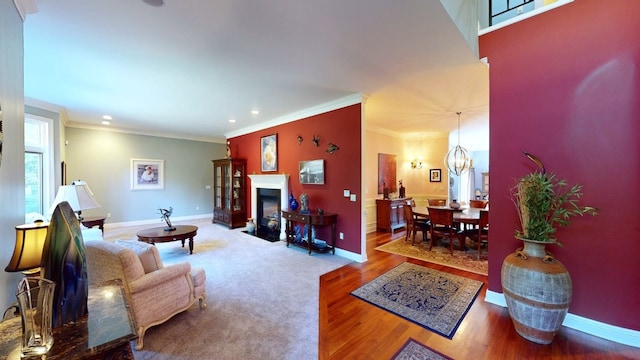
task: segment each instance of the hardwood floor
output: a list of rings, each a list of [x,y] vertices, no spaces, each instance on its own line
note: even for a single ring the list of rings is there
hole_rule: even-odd
[[[368,262],[360,264],[353,263],[320,277],[319,328],[319,359],[390,359],[410,337],[454,359],[640,359],[640,349],[619,344],[564,327],[556,336],[552,344],[538,345],[522,338],[515,332],[506,308],[484,302],[488,277],[374,250],[376,246],[404,237],[404,231],[392,235],[388,233],[372,233],[367,235],[367,246]],[[350,295],[350,292],[403,262],[409,262],[478,280],[486,283],[451,340],[439,335],[411,322]]]

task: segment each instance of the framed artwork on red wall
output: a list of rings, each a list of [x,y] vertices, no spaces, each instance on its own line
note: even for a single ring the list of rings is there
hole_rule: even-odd
[[[266,136],[260,138],[261,146],[261,172],[277,172],[277,168],[278,164],[277,159],[277,134],[274,134]]]
[[[389,192],[396,192],[396,155],[388,154],[378,153],[378,194],[383,194],[386,187]]]

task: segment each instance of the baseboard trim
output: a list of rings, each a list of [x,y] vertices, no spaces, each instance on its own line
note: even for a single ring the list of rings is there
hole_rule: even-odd
[[[608,340],[633,347],[640,348],[640,331],[633,330],[611,325],[569,313],[568,313],[563,323],[564,326],[592,335]],[[497,305],[502,307],[506,307],[506,301],[503,294],[487,290],[485,298],[486,302]]]
[[[105,229],[113,229],[121,227],[133,226],[155,224],[160,224],[157,226],[162,226],[166,224],[160,217],[155,219],[150,219],[134,221],[114,223],[105,223]],[[213,213],[203,214],[187,216],[177,217],[171,217],[172,222],[192,220],[201,219],[213,219]]]

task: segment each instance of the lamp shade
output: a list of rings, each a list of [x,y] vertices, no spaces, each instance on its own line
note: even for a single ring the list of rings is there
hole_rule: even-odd
[[[11,259],[4,271],[15,272],[21,271],[26,272],[40,267],[43,248],[47,233],[49,224],[44,222],[37,222],[39,223],[19,225],[15,227],[16,231],[16,239],[14,251]]]
[[[93,194],[86,183],[83,181],[75,181],[70,185],[66,185],[60,186],[53,203],[49,211],[51,215],[58,204],[64,201],[68,202],[73,211],[78,212],[89,209],[97,208],[101,206],[93,197]]]

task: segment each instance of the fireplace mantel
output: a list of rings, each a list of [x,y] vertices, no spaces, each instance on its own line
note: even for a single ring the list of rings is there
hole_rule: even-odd
[[[254,174],[252,175],[248,175],[251,181],[251,217],[255,218],[257,215],[257,188],[280,189],[280,198],[281,196],[280,205],[281,209],[288,209],[288,184],[289,174]],[[285,239],[285,221],[282,217],[280,221],[281,226],[280,239]]]

